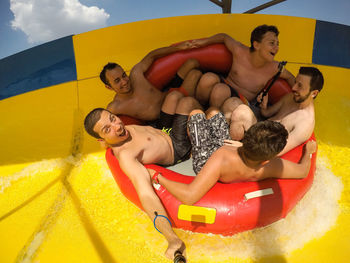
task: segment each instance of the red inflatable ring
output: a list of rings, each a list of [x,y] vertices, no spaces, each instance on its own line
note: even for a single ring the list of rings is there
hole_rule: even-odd
[[[196,232],[229,235],[267,225],[285,217],[310,188],[313,182],[317,152],[312,156],[310,172],[305,179],[268,179],[257,182],[241,182],[228,184],[218,183],[200,200],[193,206],[183,205],[164,188],[160,185],[155,191],[165,208],[174,227]],[[220,43],[203,48],[178,52],[157,60],[145,75],[158,89],[171,80],[178,68],[189,58],[195,58],[200,62],[202,69],[225,73],[229,71],[232,60],[230,52]],[[142,209],[141,203],[131,182],[121,169],[111,149],[106,151],[106,159],[112,173],[122,193],[132,202]],[[193,180],[193,177],[180,174],[157,165],[146,165],[146,167],[158,171],[165,177],[178,182],[189,183]],[[286,80],[278,79],[269,92],[269,97],[276,100],[291,90]],[[284,154],[282,158],[295,162],[299,161],[302,155],[303,144]],[[315,140],[314,133],[309,140]],[[133,123],[130,117],[128,123]]]

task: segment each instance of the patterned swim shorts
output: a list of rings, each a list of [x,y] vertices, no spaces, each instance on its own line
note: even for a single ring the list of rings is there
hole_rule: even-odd
[[[196,114],[191,116],[188,122],[188,129],[190,134],[190,138],[192,146],[193,169],[197,175],[207,161],[212,154],[214,152],[224,144],[224,140],[231,139],[229,133],[229,127],[225,119],[224,115],[220,112],[211,118],[207,120],[204,113]]]

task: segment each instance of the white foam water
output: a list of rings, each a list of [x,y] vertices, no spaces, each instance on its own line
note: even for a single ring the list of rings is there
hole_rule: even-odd
[[[338,203],[343,189],[343,185],[340,178],[336,177],[327,167],[327,159],[318,157],[315,178],[312,186],[302,199],[290,213],[285,218],[265,227],[237,234],[231,237],[225,237],[218,235],[211,235],[208,239],[208,235],[196,234],[192,234],[188,235],[179,233],[185,240],[186,244],[189,244],[190,248],[188,252],[190,257],[195,261],[200,259],[199,255],[205,255],[205,258],[212,258],[212,262],[219,262],[228,258],[233,257],[258,259],[259,258],[280,255],[287,255],[294,250],[302,247],[311,240],[322,236],[335,225],[340,209]]]

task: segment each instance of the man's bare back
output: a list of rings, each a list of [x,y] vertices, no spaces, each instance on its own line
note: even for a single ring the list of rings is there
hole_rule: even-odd
[[[311,154],[315,152],[317,144],[313,141],[307,143],[304,153],[299,163],[295,163],[275,157],[286,145],[288,133],[284,127],[279,123],[271,121],[264,121],[256,124],[248,130],[241,146],[222,146],[211,154],[207,154],[207,150],[210,146],[205,142],[198,142],[193,141],[192,125],[189,123],[189,130],[193,147],[197,146],[196,151],[203,149],[205,155],[208,159],[195,178],[190,184],[185,184],[169,180],[161,175],[158,175],[157,181],[163,186],[180,201],[191,206],[199,200],[219,181],[223,183],[230,183],[240,181],[256,181],[271,177],[280,178],[304,178],[308,173],[310,166],[310,160]],[[189,122],[195,121],[197,132],[200,137],[202,128],[201,123],[191,116]],[[199,156],[193,152],[193,163],[199,163],[194,159]],[[208,124],[212,123],[210,118]],[[208,126],[202,122],[204,127]]]
[[[219,181],[223,183],[229,183],[243,181],[255,181],[260,180],[262,175],[261,170],[257,170],[256,168],[252,168],[247,166],[240,157],[238,151],[238,147],[230,146],[223,146],[218,150],[216,151],[208,161],[209,165],[213,165],[213,162],[221,161],[218,165],[219,170],[220,168],[220,174]]]

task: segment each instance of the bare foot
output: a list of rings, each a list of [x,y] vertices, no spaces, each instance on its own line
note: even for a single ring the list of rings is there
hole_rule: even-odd
[[[177,239],[169,243],[169,245],[165,253],[165,256],[173,261],[175,252],[179,250],[185,258],[186,254],[186,249],[185,244],[179,239]]]

